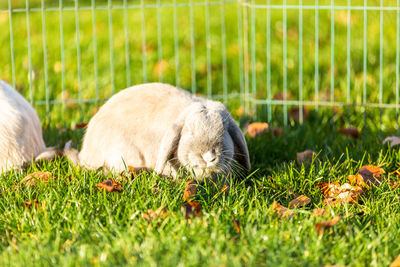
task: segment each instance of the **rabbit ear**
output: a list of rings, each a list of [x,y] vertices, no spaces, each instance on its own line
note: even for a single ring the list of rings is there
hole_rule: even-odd
[[[166,132],[163,137],[160,147],[155,168],[155,170],[158,174],[162,173],[168,161],[172,157],[173,153],[177,147],[181,136],[181,132],[185,121],[186,116],[186,112],[183,112],[181,116],[176,120]]]
[[[235,154],[235,160],[247,170],[249,171],[251,167],[249,154],[246,142],[241,130],[236,123],[231,117],[229,120],[228,131],[232,139],[234,144]]]

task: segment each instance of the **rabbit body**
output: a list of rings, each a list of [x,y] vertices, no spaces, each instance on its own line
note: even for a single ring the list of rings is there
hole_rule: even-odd
[[[45,155],[50,149],[46,148],[45,144],[42,137],[42,131],[41,124],[36,112],[30,104],[15,90],[11,86],[5,82],[0,80],[0,173],[8,171],[14,168],[20,168],[26,163],[30,162],[34,159],[40,158],[43,152]]]
[[[223,104],[219,102],[204,99],[167,84],[153,83],[135,86],[121,91],[109,99],[89,122],[79,157],[79,163],[91,169],[103,167],[116,171],[124,171],[128,165],[137,168],[148,168],[155,169],[159,174],[176,176],[178,169],[182,166],[195,170],[196,177],[208,176],[212,173],[230,170],[237,146],[227,130],[234,124],[234,135],[240,139],[241,153],[244,168],[249,169],[250,165],[246,143],[242,134]]]

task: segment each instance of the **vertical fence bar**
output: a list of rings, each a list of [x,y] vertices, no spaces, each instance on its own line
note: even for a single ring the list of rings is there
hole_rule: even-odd
[[[334,99],[335,79],[334,75],[335,73],[335,61],[334,63],[335,57],[335,25],[334,20],[335,16],[334,7],[335,5],[334,0],[331,0],[331,98],[332,118],[334,114],[333,111],[334,103],[335,99]]]
[[[96,105],[98,105],[99,101],[99,90],[98,71],[98,61],[97,42],[97,37],[96,32],[97,34],[96,25],[96,9],[95,0],[91,0],[92,21],[92,27],[93,35],[92,33],[93,41],[93,52],[94,66],[95,86],[95,95]]]
[[[205,12],[206,28],[206,50],[207,56],[206,54],[207,60],[207,96],[211,98],[212,92],[212,85],[211,60],[211,49],[210,30],[210,15],[209,4],[209,0],[206,0]]]
[[[244,5],[243,10],[243,36],[244,34],[243,40],[244,60],[244,88],[245,94],[244,92],[245,100],[245,113],[248,114],[249,112],[249,65],[248,36],[248,7]]]
[[[319,57],[319,4],[318,0],[315,0],[315,109],[318,116],[319,106]]]
[[[60,29],[60,44],[61,64],[61,78],[62,98],[62,116],[64,123],[64,127],[65,125],[65,111],[66,107],[65,98],[66,94],[65,77],[65,60],[64,37],[63,16],[63,0],[59,0],[59,9]]]
[[[141,23],[142,42],[142,69],[143,73],[142,74],[142,78],[144,83],[147,82],[147,60],[146,41],[146,32],[145,25],[146,27],[145,18],[145,9],[144,0],[141,0],[141,19],[142,25]]]
[[[237,14],[238,20],[237,18],[238,24],[238,44],[239,56],[238,60],[239,66],[239,77],[240,91],[240,95],[243,96],[244,90],[244,78],[243,71],[244,73],[243,60],[243,53],[242,49],[243,45],[243,32],[242,13],[242,9],[241,0],[238,0],[237,5]],[[240,97],[240,106],[242,107],[244,106],[244,102],[243,97]]]
[[[379,76],[380,74],[379,83],[379,104],[382,104],[383,94],[383,0],[381,0],[380,3],[380,17],[379,15],[380,21],[380,33],[379,37],[380,41],[379,52]],[[382,107],[379,108],[380,118],[380,133],[382,129]]]
[[[110,74],[111,78],[112,94],[116,93],[115,92],[115,86],[114,67],[114,61],[113,42],[113,29],[112,10],[112,0],[108,0],[108,25],[109,37],[109,41],[110,61]]]
[[[363,19],[363,96],[364,124],[364,129],[366,128],[366,122],[367,114],[366,110],[367,98],[367,0],[364,0]],[[366,132],[363,130],[364,134]]]
[[[14,49],[13,30],[13,24],[12,19],[13,11],[12,9],[11,0],[8,0],[9,21],[10,40],[10,50],[11,64],[12,80],[12,84],[13,88],[16,88],[15,67],[15,62]]]
[[[347,88],[346,93],[347,97],[346,102],[348,104],[350,104],[350,97],[351,83],[350,85],[351,77],[351,8],[351,0],[348,0],[347,19]]]
[[[303,123],[303,72],[303,7],[302,0],[299,0],[299,51],[299,100],[299,123]]]
[[[177,15],[178,17],[177,10],[177,5],[176,0],[174,0],[173,14],[174,30],[174,43],[175,63],[175,71],[176,79],[175,77],[176,82],[176,86],[179,87],[180,85],[180,68],[179,49],[179,37],[178,26]]]
[[[251,92],[252,98],[255,98],[256,98],[256,89],[257,91],[256,84],[256,58],[255,60],[256,55],[255,36],[255,23],[256,19],[255,10],[255,0],[252,0],[251,17],[251,61],[252,81],[252,94]],[[254,116],[255,114],[255,99],[254,100],[252,105],[252,109]]]
[[[42,33],[43,53],[44,70],[45,86],[45,94],[46,100],[45,98],[46,106],[46,116],[49,116],[50,108],[50,102],[49,104],[50,98],[50,92],[48,86],[48,71],[47,52],[46,29],[45,9],[44,1],[45,0],[41,0],[41,6],[42,26]]]
[[[191,89],[193,94],[197,93],[196,73],[196,57],[195,42],[195,38],[194,19],[193,0],[190,0],[190,29],[191,55]]]
[[[157,31],[158,49],[158,62],[159,66],[158,70],[159,82],[162,82],[163,80],[163,76],[162,57],[162,34],[161,15],[161,5],[160,0],[157,0]]]
[[[284,124],[286,127],[288,119],[287,114],[287,1],[285,0],[283,2],[283,102],[283,116]]]
[[[221,3],[220,9],[221,25],[222,45],[222,57],[223,77],[223,85],[222,83],[223,89],[223,98],[224,104],[227,104],[228,98],[228,88],[227,71],[227,67],[226,48],[226,36],[225,17],[225,4]]]
[[[400,13],[399,8],[400,4],[400,0],[397,0],[397,4],[396,23],[396,86],[395,90],[396,92],[396,120],[397,134],[399,134],[399,73],[400,55],[399,51],[400,41]]]
[[[268,0],[267,4],[268,4],[266,17],[267,17],[267,31],[266,35],[267,37],[267,63],[266,61],[267,67],[267,97],[268,103],[267,107],[268,117],[268,122],[271,123],[272,118],[272,114],[271,95],[272,95],[271,90],[271,10],[270,6],[271,2],[272,1]]]
[[[77,62],[78,82],[78,98],[80,118],[81,120],[83,115],[82,112],[82,105],[81,86],[81,60],[80,43],[80,39],[79,20],[79,0],[76,0],[75,3],[75,9],[74,7],[75,13],[75,25],[76,35],[75,33],[77,49],[76,47],[77,58]]]
[[[123,0],[124,12],[124,25],[125,45],[125,54],[126,74],[126,85],[128,88],[131,84],[130,64],[130,50],[129,43],[128,24],[128,9],[127,0]]]
[[[29,69],[28,80],[29,84],[30,94],[30,103],[33,104],[33,94],[32,75],[32,71],[33,73],[32,66],[32,62],[31,43],[30,22],[30,13],[29,0],[26,0],[26,17],[27,33],[28,51]]]

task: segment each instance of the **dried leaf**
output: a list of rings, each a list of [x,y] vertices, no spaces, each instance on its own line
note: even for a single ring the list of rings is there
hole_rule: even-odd
[[[122,191],[122,186],[117,181],[113,180],[106,180],[101,183],[97,184],[96,187],[102,189],[106,190],[108,193],[113,192],[117,192],[121,193]]]
[[[314,151],[310,150],[304,150],[306,151],[297,153],[297,162],[299,165],[306,164],[310,164],[315,156],[316,156],[316,153]]]
[[[88,124],[84,122],[82,123],[80,123],[75,125],[75,129],[81,129],[86,128]]]
[[[322,217],[326,215],[327,213],[326,209],[315,208],[314,210],[313,208],[313,213],[314,217]]]
[[[197,192],[197,185],[195,181],[193,180],[188,180],[185,185],[185,189],[183,197],[184,202],[185,201],[189,201],[194,198]]]
[[[289,110],[289,118],[293,119],[294,121],[299,122],[300,120],[300,109],[297,107],[295,107]],[[308,117],[308,109],[305,107],[302,108],[303,112],[303,120],[306,120]]]
[[[234,218],[234,216],[232,216],[232,220],[234,224],[235,230],[236,228],[237,233],[240,233],[241,232],[240,223],[239,221]]]
[[[271,206],[271,207],[273,211],[274,212],[278,214],[280,218],[284,218],[291,219],[294,215],[294,213],[285,207],[281,205],[275,201],[274,201]]]
[[[183,210],[185,214],[185,218],[188,219],[189,219],[202,216],[202,212],[201,209],[202,209],[201,205],[197,202],[196,202],[192,201],[194,202],[189,202],[184,204],[183,206]]]
[[[230,186],[229,188],[229,186],[225,184],[226,185],[223,185],[220,191],[220,192],[225,194],[226,195],[230,194],[229,193]]]
[[[385,173],[385,171],[381,168],[377,166],[371,165],[367,165],[362,167],[358,170],[358,174],[361,175],[364,180],[364,181],[367,185],[368,183],[371,184],[375,185],[380,184],[381,180],[381,175]]]
[[[397,258],[391,263],[390,267],[400,267],[400,253]]]
[[[321,235],[325,232],[324,231],[335,225],[339,222],[340,216],[335,216],[334,218],[328,221],[320,222],[319,222],[315,224],[316,230],[317,231],[319,235]]]
[[[40,205],[37,199],[32,200],[34,201],[24,201],[22,204],[24,208],[32,208],[32,207],[36,208],[40,207]]]
[[[355,184],[362,187],[363,188],[369,188],[369,186],[365,184],[364,179],[360,174],[356,174],[358,175],[348,175],[347,177],[350,183],[351,184]]]
[[[397,188],[400,184],[400,181],[394,181],[392,184],[391,188],[393,189]]]
[[[339,133],[349,136],[353,138],[359,138],[360,134],[360,133],[358,129],[354,127],[350,127],[346,128],[341,128],[338,130],[338,134]]]
[[[388,143],[386,142],[390,142],[390,146],[392,147],[397,145],[400,144],[400,137],[394,136],[389,136],[391,137],[387,137],[383,140],[383,144]]]
[[[153,220],[160,219],[164,219],[168,216],[168,212],[167,212],[165,207],[164,206],[160,206],[156,211],[154,211],[151,209],[148,210],[148,212],[142,212],[142,218],[146,220]]]
[[[335,183],[328,183],[316,184],[322,190],[325,197],[324,204],[327,205],[334,206],[339,205],[344,203],[348,203],[353,204],[358,202],[359,195],[363,192],[362,188],[358,186],[353,186],[347,183],[340,186],[338,183],[334,182]]]
[[[20,181],[20,185],[21,184],[28,186],[35,186],[37,182],[38,181],[39,181],[46,184],[50,182],[50,180],[53,180],[54,178],[51,172],[36,172],[28,175]]]
[[[268,131],[269,127],[268,123],[256,122],[249,124],[247,129],[247,133],[250,137],[254,138],[259,135],[263,133]]]
[[[301,195],[291,201],[289,203],[288,207],[291,208],[297,208],[302,207],[307,205],[312,201],[308,197],[304,195]]]

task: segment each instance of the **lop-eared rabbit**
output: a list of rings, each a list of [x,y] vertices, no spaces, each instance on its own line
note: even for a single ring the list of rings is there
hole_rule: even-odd
[[[96,169],[101,167],[118,172],[125,170],[128,165],[137,168],[154,169],[159,175],[176,177],[180,167],[189,171],[198,179],[209,177],[219,174],[237,173],[250,169],[250,163],[248,151],[244,136],[226,108],[222,103],[195,96],[181,89],[166,84],[156,83],[151,83],[131,87],[121,91],[110,98],[89,122],[80,153],[72,149],[65,150],[64,154],[73,162],[84,166],[90,169]]]
[[[46,147],[42,136],[42,131],[41,124],[36,112],[30,104],[15,90],[11,86],[5,82],[0,80],[0,174],[14,169],[18,169],[35,160],[45,159],[48,160],[54,158],[56,153],[54,149]]]

